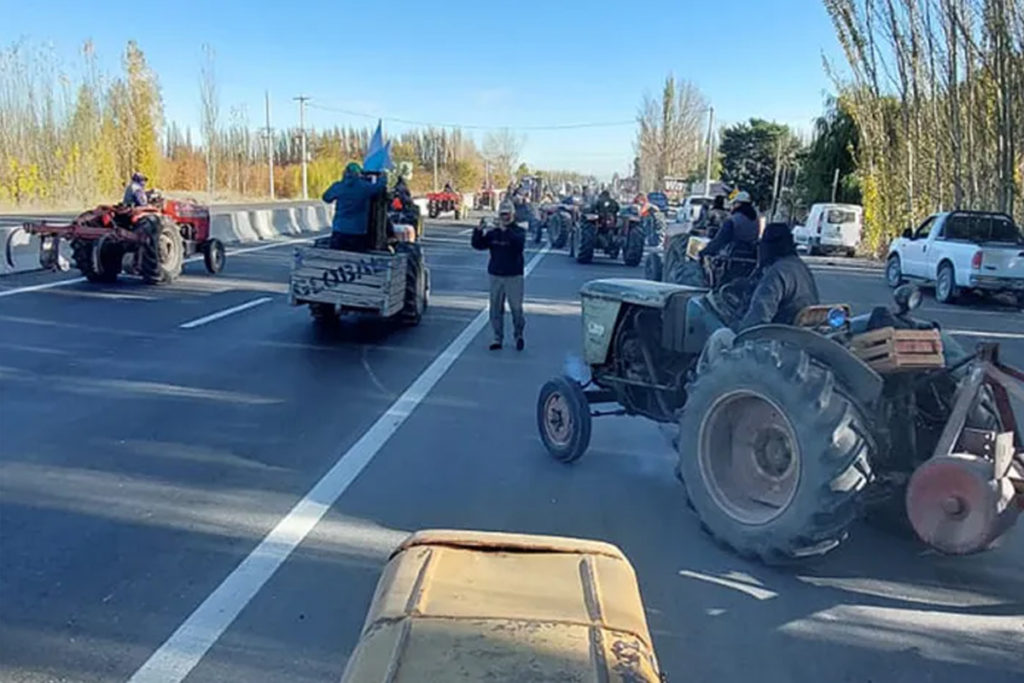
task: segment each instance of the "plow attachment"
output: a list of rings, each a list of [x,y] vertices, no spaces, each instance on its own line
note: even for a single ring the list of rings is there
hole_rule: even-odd
[[[987,548],[1012,527],[1024,506],[1024,449],[1010,401],[1011,395],[1024,402],[1024,372],[1001,364],[998,359],[998,344],[981,344],[969,374],[958,389],[952,412],[932,456],[915,470],[908,485],[906,499],[907,514],[915,531],[924,542],[944,553],[960,555],[978,552]],[[986,385],[994,398],[1001,425],[997,432],[964,428],[968,414]]]

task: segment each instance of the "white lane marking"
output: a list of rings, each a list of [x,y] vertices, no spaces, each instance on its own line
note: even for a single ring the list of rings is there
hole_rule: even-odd
[[[239,312],[270,302],[272,297],[261,297],[254,300],[226,309],[222,310],[206,316],[183,323],[178,327],[184,329],[192,329]]]
[[[196,609],[132,676],[128,683],[180,683],[193,669],[239,614],[347,489],[455,362],[488,322],[488,312],[485,307],[420,375],[388,409],[335,463],[332,467]],[[524,276],[528,276],[548,251],[546,246],[537,252],[526,267]]]
[[[1024,339],[1024,333],[999,332],[991,331],[952,329],[946,331],[953,335],[960,336],[1006,339]]]
[[[85,277],[78,277],[69,279],[51,282],[0,291],[0,298],[14,295],[24,293],[55,288],[79,283],[87,281]]]
[[[461,236],[468,235],[473,232],[474,228],[468,228],[459,232],[458,235]]]
[[[776,592],[750,585],[746,583],[687,570],[680,570],[678,575],[719,585],[725,587],[740,591],[755,598],[762,601],[774,598],[778,595]]]
[[[84,276],[68,279],[0,291],[0,298],[13,295],[61,287],[79,283],[87,281]],[[294,244],[300,242],[308,241],[308,237],[303,238],[296,238],[264,244],[259,246],[228,250],[226,255],[235,255],[249,253]],[[195,262],[203,259],[202,254],[185,259],[185,263]]]

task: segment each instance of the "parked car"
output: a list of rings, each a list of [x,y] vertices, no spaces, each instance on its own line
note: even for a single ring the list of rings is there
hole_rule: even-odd
[[[676,220],[677,222],[691,225],[699,218],[704,207],[710,208],[713,203],[713,197],[702,195],[693,195],[686,198],[678,212]]]
[[[843,252],[848,256],[854,256],[861,240],[863,211],[860,205],[829,203],[820,203],[812,205],[805,224],[808,248],[811,254]]]
[[[936,299],[941,302],[952,303],[967,289],[992,293],[1012,292],[1019,306],[1024,307],[1024,235],[1009,215],[992,212],[957,211],[933,214],[914,230],[908,229],[889,246],[885,279],[893,288],[908,279],[934,286]]]

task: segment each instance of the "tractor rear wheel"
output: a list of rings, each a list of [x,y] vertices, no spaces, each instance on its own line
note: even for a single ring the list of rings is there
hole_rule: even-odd
[[[632,267],[638,266],[643,258],[644,246],[644,235],[642,230],[638,225],[629,230],[626,237],[625,247],[623,253],[623,258],[625,265]]]
[[[596,229],[594,225],[588,222],[581,225],[577,232],[579,240],[576,246],[576,259],[578,263],[585,264],[592,263],[597,239]]]
[[[136,229],[142,231],[144,237],[140,245],[140,270],[143,280],[148,284],[164,284],[172,282],[181,274],[184,259],[182,238],[178,226],[164,217],[153,215],[148,215],[139,219]]]
[[[719,358],[702,370],[692,385],[680,422],[679,468],[690,502],[707,533],[739,554],[769,563],[780,563],[824,554],[842,543],[859,510],[859,495],[869,480],[874,446],[864,414],[838,383],[832,372],[797,348],[772,342],[749,342],[725,351]]]
[[[89,282],[101,284],[115,283],[122,268],[123,249],[115,244],[105,243],[101,240],[83,240],[76,243],[73,249],[73,258],[76,268],[81,271]],[[94,253],[99,249],[98,256]]]

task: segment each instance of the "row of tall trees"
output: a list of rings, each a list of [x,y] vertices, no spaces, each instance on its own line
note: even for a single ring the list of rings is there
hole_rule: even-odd
[[[202,47],[198,82],[199,129],[196,133],[164,119],[160,85],[138,44],[129,41],[122,56],[120,73],[113,77],[101,72],[91,42],[83,45],[78,76],[59,71],[53,51],[20,42],[0,51],[0,206],[80,204],[117,198],[132,171],[143,171],[161,189],[222,197],[257,197],[269,195],[268,144],[274,163],[275,197],[301,196],[301,131],[297,128],[282,128],[271,133],[251,123],[245,107],[222,108],[213,49]],[[485,182],[504,187],[519,167],[525,138],[507,129],[487,132],[480,147],[472,137],[457,129],[423,128],[392,136],[393,159],[410,171],[413,191],[427,191],[437,184],[448,182],[469,191]],[[340,176],[347,162],[361,159],[372,134],[372,127],[307,130],[309,192],[314,197]]]
[[[937,209],[970,208],[1008,211],[1023,219],[1022,182],[1024,167],[1024,0],[823,0],[843,46],[850,76],[836,76],[843,107],[860,131],[855,159],[865,210],[865,224],[870,244],[877,249],[901,230]]]
[[[709,106],[707,99],[694,84],[670,75],[665,79],[660,96],[646,94],[641,103],[637,117],[638,128],[634,148],[640,190],[647,191],[663,188],[665,177],[692,177],[704,166],[706,150],[706,123]]]

